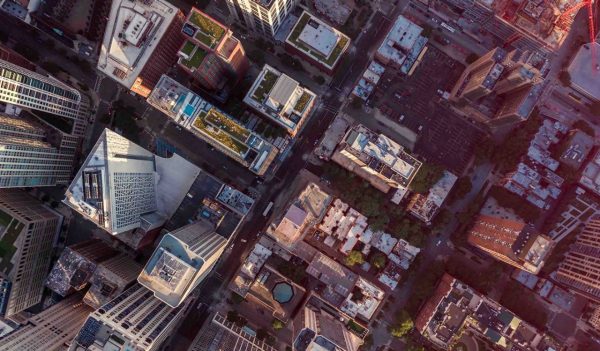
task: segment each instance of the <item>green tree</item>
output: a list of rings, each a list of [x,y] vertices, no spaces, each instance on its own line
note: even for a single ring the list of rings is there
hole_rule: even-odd
[[[407,311],[401,310],[397,317],[396,323],[390,327],[390,332],[393,337],[399,338],[404,336],[410,332],[414,327],[414,323]]]
[[[410,184],[410,189],[417,193],[425,193],[442,177],[444,173],[444,169],[442,167],[435,164],[427,163],[423,163],[415,176],[413,180]]]
[[[351,101],[350,105],[352,109],[357,110],[361,109],[363,105],[363,101],[359,98],[357,97],[353,97],[353,98]]]
[[[272,324],[273,329],[276,330],[280,330],[284,328],[285,326],[285,325],[281,320],[277,319],[273,319]]]
[[[462,198],[469,193],[472,189],[472,183],[470,177],[464,176],[458,179],[451,191],[449,202],[452,203],[457,200]]]
[[[364,263],[364,258],[361,252],[359,251],[353,250],[348,253],[348,254],[345,258],[345,264],[349,266],[353,266],[357,264],[361,264]]]
[[[385,267],[386,263],[386,257],[383,253],[379,252],[376,252],[371,259],[371,264],[378,269],[382,269]]]
[[[256,332],[256,338],[259,340],[263,340],[268,336],[268,332],[267,330],[263,328],[259,328]]]

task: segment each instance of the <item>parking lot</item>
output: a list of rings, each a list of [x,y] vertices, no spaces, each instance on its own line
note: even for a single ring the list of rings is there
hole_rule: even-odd
[[[442,98],[443,93],[450,91],[465,67],[429,44],[422,61],[410,77],[388,68],[382,78],[375,92],[376,106],[389,118],[415,132],[418,136],[414,151],[425,161],[438,163],[459,174],[463,172],[468,165],[474,146],[481,136],[481,132],[470,123],[451,112],[447,106],[448,102]]]

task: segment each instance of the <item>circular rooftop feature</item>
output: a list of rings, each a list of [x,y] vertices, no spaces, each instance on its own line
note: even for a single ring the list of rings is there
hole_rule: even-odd
[[[279,282],[273,287],[272,292],[273,298],[278,302],[283,304],[288,302],[292,299],[294,294],[293,289],[291,285],[285,282]]]

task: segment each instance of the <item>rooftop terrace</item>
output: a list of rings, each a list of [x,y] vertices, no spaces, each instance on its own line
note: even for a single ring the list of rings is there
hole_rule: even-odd
[[[190,24],[194,26],[195,32],[193,36],[197,41],[203,44],[208,48],[213,49],[218,46],[225,35],[227,28],[206,14],[193,7],[187,19],[186,25],[189,26]],[[188,35],[189,28],[184,27],[184,33]]]
[[[349,37],[309,13],[304,11],[296,24],[286,39],[286,43],[301,51],[327,68],[332,69],[349,46],[350,42]]]

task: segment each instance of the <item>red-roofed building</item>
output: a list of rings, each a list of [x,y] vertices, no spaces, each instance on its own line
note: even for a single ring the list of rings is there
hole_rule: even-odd
[[[456,280],[455,278],[446,273],[444,273],[433,295],[432,296],[421,309],[417,318],[415,322],[416,327],[419,332],[423,334],[427,325],[437,310],[437,308],[440,303],[448,293],[452,290],[452,286]]]

